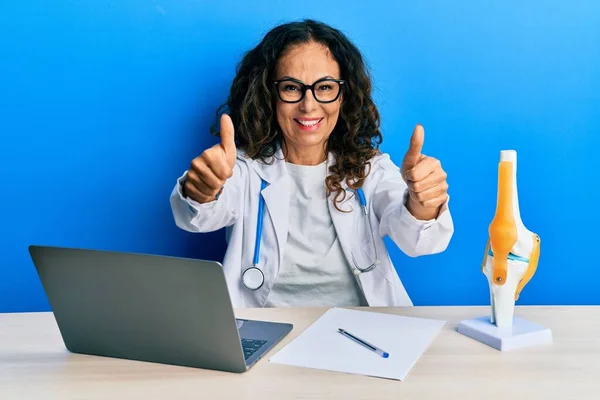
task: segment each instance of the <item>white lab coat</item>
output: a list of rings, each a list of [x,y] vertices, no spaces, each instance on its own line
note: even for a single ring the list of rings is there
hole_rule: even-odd
[[[170,202],[176,225],[182,229],[191,232],[209,232],[227,227],[228,246],[222,263],[233,307],[263,307],[276,279],[282,260],[287,237],[290,181],[283,155],[279,148],[274,162],[270,165],[246,157],[243,151],[239,151],[233,175],[226,183],[223,191],[218,200],[202,204],[182,197],[181,186],[187,171],[178,179],[170,197]],[[447,205],[436,220],[419,221],[410,214],[404,205],[408,187],[401,176],[400,171],[387,154],[375,156],[371,161],[371,171],[362,188],[368,205],[380,263],[374,270],[358,275],[359,282],[369,306],[411,306],[412,302],[403,285],[388,254],[383,237],[389,236],[404,253],[412,257],[443,252],[448,245],[454,230],[452,219]],[[329,198],[329,210],[342,248],[348,262],[352,263],[351,249],[359,249],[367,240],[367,230],[355,228],[365,222],[357,196],[343,182],[342,186],[346,191],[346,200],[339,205],[342,210],[355,210],[348,213],[339,212],[333,205],[334,192]],[[262,192],[265,201],[264,218],[259,264],[265,277],[264,285],[256,291],[246,289],[241,282],[241,273],[252,265],[255,243],[259,196],[262,178],[269,184]],[[335,157],[330,154],[327,161],[327,168],[335,163]]]

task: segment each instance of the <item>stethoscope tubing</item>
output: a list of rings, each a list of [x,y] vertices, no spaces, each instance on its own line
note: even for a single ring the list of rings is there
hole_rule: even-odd
[[[262,286],[264,282],[264,275],[258,266],[259,262],[264,214],[264,199],[262,192],[267,186],[267,182],[263,179],[261,183],[261,192],[259,198],[255,244],[254,254],[252,267],[247,268],[242,275],[242,282],[247,289],[252,290],[256,290]],[[368,220],[368,224],[371,234],[374,246],[375,246],[374,235],[368,213],[367,203],[362,189],[359,188],[355,190],[364,213]],[[376,264],[371,265],[365,269],[360,269],[352,257],[356,268],[359,272],[367,272],[373,270]],[[251,284],[251,273],[258,277],[258,284]]]

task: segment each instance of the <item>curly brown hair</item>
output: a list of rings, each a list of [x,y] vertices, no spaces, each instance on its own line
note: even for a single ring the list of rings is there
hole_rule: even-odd
[[[237,68],[227,101],[217,111],[217,121],[226,107],[235,128],[235,141],[237,146],[245,151],[251,159],[259,158],[266,163],[275,155],[280,143],[284,139],[276,118],[275,107],[277,97],[273,83],[277,62],[284,53],[294,45],[315,42],[326,46],[339,65],[342,79],[346,81],[339,118],[327,142],[326,151],[336,155],[336,164],[330,168],[330,175],[326,178],[327,196],[335,192],[334,204],[339,211],[337,204],[345,199],[345,190],[340,186],[343,179],[352,190],[361,187],[370,170],[369,160],[378,153],[382,141],[379,112],[371,97],[372,85],[367,68],[360,51],[342,32],[318,21],[308,19],[284,24],[271,29],[256,47],[246,53]],[[218,136],[218,121],[210,130]]]

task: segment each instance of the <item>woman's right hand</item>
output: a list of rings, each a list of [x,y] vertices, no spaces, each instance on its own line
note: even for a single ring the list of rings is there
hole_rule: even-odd
[[[234,138],[234,127],[231,119],[227,114],[223,114],[220,121],[221,133],[220,131],[221,142],[206,150],[199,156],[192,160],[184,186],[184,194],[199,203],[206,203],[215,200],[223,188],[226,180],[232,176],[236,160],[236,148]]]

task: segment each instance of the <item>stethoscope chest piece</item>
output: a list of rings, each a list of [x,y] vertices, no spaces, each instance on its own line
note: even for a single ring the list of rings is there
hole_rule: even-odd
[[[260,288],[264,282],[264,275],[262,271],[257,267],[253,266],[245,270],[242,275],[242,282],[246,288],[252,290],[256,290]]]

